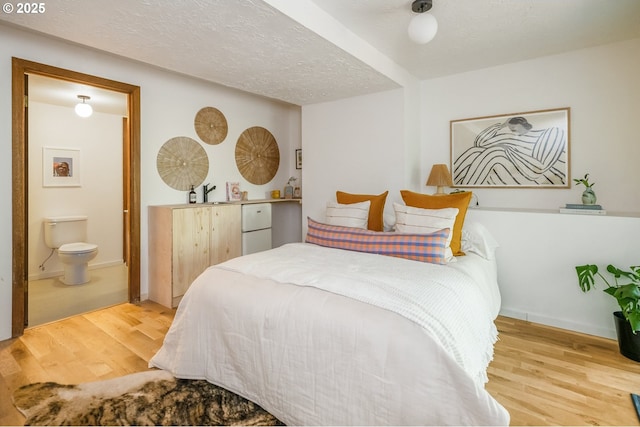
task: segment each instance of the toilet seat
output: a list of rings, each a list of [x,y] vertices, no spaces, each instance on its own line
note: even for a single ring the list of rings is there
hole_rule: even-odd
[[[79,254],[88,253],[97,250],[97,244],[93,244],[81,242],[77,242],[75,243],[68,243],[63,245],[58,248],[58,253],[63,254]]]

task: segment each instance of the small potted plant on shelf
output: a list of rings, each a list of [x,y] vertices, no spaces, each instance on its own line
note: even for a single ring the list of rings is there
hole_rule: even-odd
[[[589,183],[589,175],[587,172],[582,179],[572,179],[577,184],[581,184],[585,186],[585,189],[582,194],[582,203],[586,205],[592,205],[596,203],[597,198],[592,188],[596,183]]]
[[[597,265],[588,264],[576,267],[579,285],[583,292],[587,292],[595,287],[596,278],[599,277],[606,285],[604,292],[615,298],[621,310],[613,313],[614,317],[619,346],[621,354],[628,358],[640,362],[640,325],[640,266],[631,266],[628,271],[622,270],[612,265],[608,265],[606,270],[611,276],[609,280],[600,272]]]

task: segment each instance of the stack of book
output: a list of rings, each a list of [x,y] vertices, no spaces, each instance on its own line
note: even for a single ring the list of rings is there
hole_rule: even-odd
[[[606,210],[603,209],[601,205],[593,204],[594,205],[580,204],[566,204],[565,208],[560,208],[560,213],[579,214],[605,215],[606,215]]]

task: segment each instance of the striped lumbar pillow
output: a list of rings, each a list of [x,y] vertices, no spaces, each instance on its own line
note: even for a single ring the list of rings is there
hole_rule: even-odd
[[[363,202],[348,204],[342,204],[334,202],[328,202],[326,209],[326,224],[335,225],[367,229],[371,201],[365,201]]]
[[[356,228],[319,223],[308,217],[308,227],[306,242],[328,247],[397,257],[424,262],[439,264],[446,264],[446,255],[447,241],[450,233],[449,229],[440,230],[430,234],[385,232],[378,232]]]
[[[426,209],[402,205],[397,203],[393,203],[396,219],[395,230],[401,233],[412,233],[429,234],[442,229],[448,228],[453,230],[456,217],[459,212],[459,208]],[[450,233],[447,242],[447,261],[455,260],[450,246],[453,233]]]

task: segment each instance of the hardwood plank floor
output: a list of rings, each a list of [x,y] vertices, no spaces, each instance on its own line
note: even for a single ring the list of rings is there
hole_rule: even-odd
[[[122,304],[55,322],[27,329],[21,338],[0,342],[0,425],[22,425],[25,419],[13,406],[11,397],[14,391],[21,386],[34,382],[50,381],[69,384],[102,380],[117,377],[136,372],[148,370],[148,361],[160,347],[176,312],[154,303],[145,301],[139,305]]]
[[[578,333],[500,316],[496,322],[500,335],[495,347],[494,358],[488,369],[489,382],[485,388],[511,413],[511,425],[638,425],[639,421],[630,397],[630,393],[640,394],[640,363],[630,360],[619,354],[617,341]]]
[[[620,356],[615,341],[571,332],[499,316],[496,322],[501,335],[496,345],[494,359],[489,368],[488,391],[511,413],[511,425],[639,425],[630,397],[631,392],[640,393],[640,364]],[[24,419],[10,402],[13,391],[23,385],[34,382],[51,381],[62,383],[76,383],[101,380],[146,370],[148,361],[159,348],[176,312],[151,302],[144,302],[139,305],[124,304],[28,329],[21,338],[0,342],[0,425],[23,425]]]

